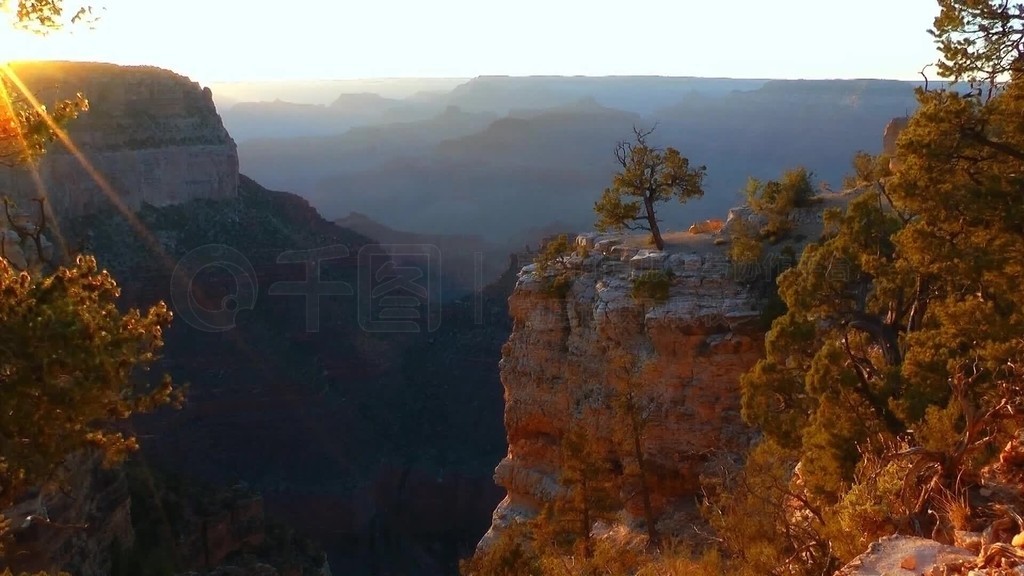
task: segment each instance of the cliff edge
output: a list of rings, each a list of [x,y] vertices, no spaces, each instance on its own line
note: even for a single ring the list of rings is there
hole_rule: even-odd
[[[82,94],[89,100],[90,109],[68,125],[68,136],[83,156],[109,184],[113,194],[127,209],[136,210],[144,204],[163,206],[200,198],[226,198],[236,196],[238,184],[238,158],[236,145],[224,127],[213,102],[211,91],[183,76],[156,67],[70,62],[25,62],[11,64],[14,71],[40,102],[47,105]],[[62,219],[92,213],[110,203],[108,195],[76,156],[63,143],[55,142],[37,164],[40,182],[55,214]],[[0,190],[21,204],[41,195],[29,167],[0,167]]]
[[[740,417],[739,376],[760,358],[763,339],[757,293],[740,281],[723,248],[709,234],[669,236],[665,252],[638,248],[635,238],[586,234],[576,238],[578,253],[569,263],[573,280],[565,296],[553,295],[535,264],[523,268],[508,306],[515,325],[500,362],[500,375],[505,390],[508,455],[496,468],[495,481],[509,492],[495,512],[492,527],[480,544],[486,545],[513,521],[532,518],[566,489],[561,478],[562,440],[572,427],[580,429],[615,471],[637,466],[636,446],[622,436],[621,413],[615,400],[632,393],[633,404],[642,414],[641,451],[654,515],[666,530],[692,516],[701,476],[744,453],[753,436]],[[625,526],[638,529],[645,517],[641,494],[627,473],[614,480],[624,507],[618,517]],[[652,273],[669,279],[668,297],[660,300],[633,296],[637,279]]]

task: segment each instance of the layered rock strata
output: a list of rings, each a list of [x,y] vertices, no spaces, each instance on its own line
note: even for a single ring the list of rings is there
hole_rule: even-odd
[[[622,432],[621,412],[615,400],[631,393],[644,421],[640,441],[654,513],[660,523],[671,523],[691,512],[702,474],[714,473],[723,460],[733,460],[748,447],[752,435],[740,418],[739,376],[760,358],[763,336],[756,296],[747,285],[739,282],[723,248],[708,235],[694,235],[671,243],[665,252],[632,247],[630,238],[584,235],[577,238],[578,252],[567,264],[572,281],[564,297],[551,289],[551,275],[564,273],[525,266],[508,306],[515,324],[499,367],[506,400],[505,422],[509,445],[508,456],[497,466],[495,478],[509,493],[495,512],[492,528],[481,544],[485,545],[514,519],[531,518],[565,489],[560,475],[561,443],[571,426],[580,427],[613,470],[634,467],[637,454]],[[623,504],[621,523],[636,528],[645,518],[639,492],[625,474],[614,480]],[[660,301],[634,294],[638,279],[652,274],[669,282],[668,297]]]
[[[226,198],[236,195],[238,184],[238,157],[235,143],[225,129],[212,100],[212,92],[185,77],[155,67],[126,67],[109,64],[64,62],[18,63],[12,69],[40,103],[48,105],[83,94],[89,100],[89,110],[69,124],[67,134],[75,150],[57,141],[37,164],[38,181],[29,167],[0,167],[0,192],[27,206],[34,197],[46,196],[54,212],[63,219],[91,213],[113,202],[135,211],[145,203],[161,207],[198,198]]]

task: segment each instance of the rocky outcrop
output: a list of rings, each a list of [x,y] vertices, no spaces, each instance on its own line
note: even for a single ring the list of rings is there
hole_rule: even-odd
[[[838,572],[834,576],[882,576],[892,574],[954,574],[958,572],[932,572],[937,567],[958,565],[974,559],[974,555],[966,550],[952,546],[944,545],[930,539],[907,536],[893,535],[873,543],[865,553],[859,556]]]
[[[33,269],[43,263],[52,261],[54,254],[54,246],[46,236],[48,217],[43,203],[34,202],[34,211],[14,208],[7,204],[0,220],[0,256],[17,270],[26,270]]]
[[[505,421],[509,445],[508,455],[496,469],[495,480],[509,492],[494,514],[492,528],[481,544],[485,545],[512,520],[532,517],[564,489],[560,477],[560,443],[570,426],[580,426],[616,470],[629,467],[636,454],[615,430],[621,428],[614,400],[631,389],[646,419],[641,440],[654,514],[667,528],[692,513],[693,498],[699,490],[701,476],[746,450],[752,435],[740,419],[739,376],[759,359],[763,338],[755,293],[736,280],[724,250],[707,235],[689,235],[670,244],[665,252],[640,249],[629,243],[637,239],[584,235],[576,239],[587,255],[570,260],[571,288],[563,298],[546,288],[546,278],[532,265],[524,268],[509,303],[514,329],[503,351],[500,370],[506,400]],[[670,283],[668,298],[662,301],[632,296],[636,277],[659,270]],[[640,496],[625,478],[616,480],[624,506],[621,523],[635,527],[644,517]]]
[[[139,466],[103,468],[99,452],[78,453],[66,461],[66,474],[61,481],[26,496],[1,513],[10,523],[10,542],[0,561],[0,572],[9,567],[16,574],[66,570],[78,576],[128,575],[159,556],[152,552],[164,538],[164,546],[174,550],[174,562],[198,570],[221,569],[223,574],[262,574],[259,567],[266,566],[273,574],[330,573],[322,554],[267,529],[262,496],[245,488],[220,489],[175,484],[172,488],[148,470],[141,470]]]
[[[11,524],[12,544],[0,561],[0,573],[7,566],[15,573],[45,571],[73,568],[77,576],[101,576],[110,574],[113,560],[112,549],[131,547],[135,537],[132,525],[130,493],[124,473],[117,469],[104,469],[101,465],[102,458],[96,453],[81,453],[68,459],[66,476],[61,484],[46,487],[1,513]]]
[[[898,169],[900,165],[899,159],[895,157],[897,146],[897,141],[901,133],[907,126],[909,122],[909,116],[893,118],[886,126],[883,135],[883,151],[882,153],[890,157],[889,168],[894,171]]]
[[[258,494],[244,498],[238,498],[224,503],[219,510],[211,511],[207,516],[194,519],[197,523],[188,533],[193,536],[184,547],[188,550],[192,563],[208,567],[215,567],[221,565],[229,555],[239,550],[257,546],[263,543],[265,538],[264,513],[263,499]]]
[[[896,143],[900,134],[906,127],[909,121],[909,117],[905,116],[893,118],[886,126],[883,135],[883,153],[890,156],[894,154],[896,150]]]
[[[169,71],[151,67],[125,67],[108,64],[62,62],[18,63],[13,69],[41,103],[50,104],[82,93],[89,101],[89,110],[68,125],[68,135],[78,153],[73,152],[62,143],[54,143],[38,164],[38,186],[29,168],[0,168],[0,191],[24,203],[43,194],[61,219],[91,213],[111,203],[111,199],[133,211],[144,203],[162,206],[199,198],[225,198],[235,196],[238,185],[238,158],[235,144],[226,131],[215,108],[210,90]]]

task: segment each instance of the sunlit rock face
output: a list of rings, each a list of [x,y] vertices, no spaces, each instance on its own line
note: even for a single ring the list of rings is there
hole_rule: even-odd
[[[509,493],[495,512],[492,529],[481,543],[484,547],[514,519],[533,517],[564,489],[560,476],[560,443],[570,426],[580,426],[614,468],[629,469],[636,455],[622,435],[621,412],[616,413],[615,400],[628,386],[635,390],[646,419],[641,445],[646,462],[654,512],[661,523],[672,524],[691,512],[702,474],[714,473],[723,458],[734,459],[750,445],[751,433],[740,418],[739,376],[759,359],[763,340],[754,293],[736,281],[723,248],[706,239],[657,251],[632,247],[622,238],[583,235],[576,244],[587,247],[587,256],[571,261],[575,279],[566,297],[551,296],[535,266],[524,267],[509,304],[515,328],[503,350],[500,371],[506,399],[505,423],[510,451],[497,468],[495,478]],[[667,271],[671,284],[668,298],[661,302],[633,296],[633,279],[652,270]],[[616,480],[624,505],[620,517],[624,525],[634,527],[644,518],[641,497],[625,476]]]
[[[56,214],[64,219],[90,213],[112,202],[134,211],[144,203],[163,206],[200,198],[224,198],[236,195],[238,184],[238,158],[235,143],[226,131],[214,105],[211,92],[183,76],[154,67],[130,67],[94,63],[17,63],[13,70],[41,103],[51,105],[81,93],[89,100],[89,110],[68,125],[68,135],[80,157],[62,143],[55,143],[37,165],[40,180],[37,184],[29,168],[0,167],[0,191],[23,204],[41,195],[40,184]]]
[[[909,117],[895,117],[886,126],[883,135],[883,153],[890,155],[894,154],[896,150],[896,143],[899,136],[903,129],[905,129],[909,121]]]
[[[883,135],[883,153],[890,157],[890,169],[896,171],[900,165],[898,158],[894,158],[897,147],[897,141],[901,133],[907,126],[909,121],[909,117],[898,117],[892,119],[886,126]]]
[[[881,539],[871,544],[866,552],[853,560],[834,575],[837,576],[870,576],[890,574],[944,574],[963,573],[958,571],[954,572],[954,566],[961,566],[975,559],[976,555],[964,549],[943,544],[926,538],[898,535],[893,535]],[[971,572],[971,574],[988,574],[989,572]],[[942,566],[948,566],[948,571]]]

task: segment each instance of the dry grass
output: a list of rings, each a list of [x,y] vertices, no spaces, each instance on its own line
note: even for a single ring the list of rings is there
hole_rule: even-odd
[[[722,219],[709,219],[701,222],[694,223],[689,227],[688,231],[690,234],[694,234],[717,233],[721,231],[725,223]]]
[[[955,493],[947,489],[943,488],[936,498],[938,512],[943,516],[947,518],[951,526],[957,530],[970,530],[972,519],[972,512],[965,492],[960,490]]]

